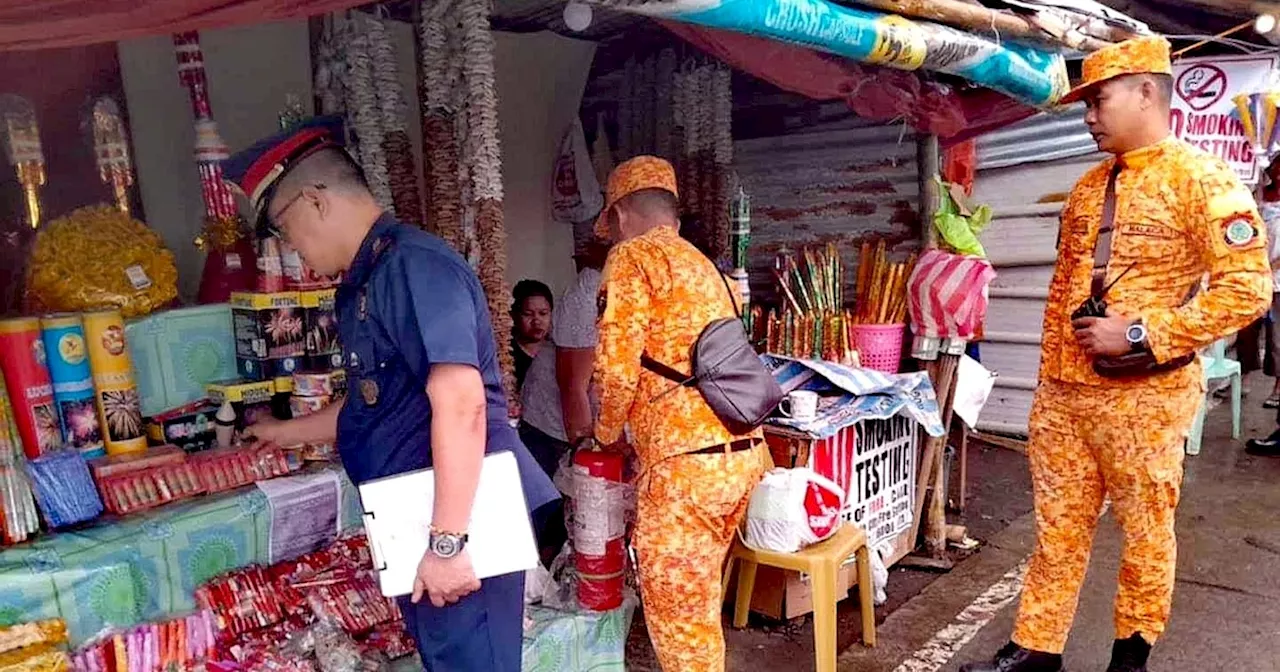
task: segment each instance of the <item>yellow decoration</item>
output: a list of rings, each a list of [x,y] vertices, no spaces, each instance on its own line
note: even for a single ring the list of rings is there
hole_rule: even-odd
[[[42,312],[81,312],[117,308],[127,317],[147,315],[177,299],[177,271],[173,256],[158,235],[144,224],[114,207],[102,205],[82,208],[49,223],[37,234],[28,269],[27,290],[32,310]]]
[[[914,70],[919,69],[924,63],[928,48],[923,30],[916,24],[910,20],[898,15],[887,15],[876,20],[876,43],[866,59],[868,63],[891,66],[899,69]]]

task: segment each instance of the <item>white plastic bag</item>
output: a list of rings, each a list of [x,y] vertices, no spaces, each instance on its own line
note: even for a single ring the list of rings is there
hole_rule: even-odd
[[[563,137],[553,170],[552,195],[553,216],[557,221],[572,223],[593,219],[603,207],[603,194],[587,150],[584,130],[576,117]]]
[[[807,468],[782,469],[776,468],[767,473],[753,491],[748,507],[744,542],[751,548],[779,552],[794,552],[830,537],[841,525],[840,513],[843,507],[843,492],[837,484]]]

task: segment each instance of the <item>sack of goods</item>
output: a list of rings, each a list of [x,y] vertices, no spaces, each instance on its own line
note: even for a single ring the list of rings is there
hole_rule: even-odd
[[[807,468],[782,469],[776,468],[767,473],[754,490],[749,502],[745,525],[745,545],[757,550],[791,553],[830,537],[838,530],[842,522],[840,515],[843,505],[843,492],[837,484]]]

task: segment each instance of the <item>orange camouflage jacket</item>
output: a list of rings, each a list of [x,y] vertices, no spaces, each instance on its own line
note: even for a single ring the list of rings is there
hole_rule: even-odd
[[[614,247],[607,260],[600,291],[600,319],[594,383],[601,399],[595,433],[597,439],[608,444],[619,439],[625,425],[629,424],[642,469],[650,467],[669,457],[744,438],[730,434],[696,390],[687,386],[672,390],[675,384],[641,367],[642,353],[679,371],[689,371],[689,350],[705,326],[714,320],[734,315],[733,303],[722,277],[711,261],[670,227],[661,226]],[[760,429],[747,436],[761,437]]]
[[[1145,385],[1167,388],[1201,384],[1200,364],[1136,381],[1118,381],[1098,376],[1074,336],[1070,315],[1090,295],[1095,243],[1101,224],[1107,179],[1118,160],[1120,169],[1116,178],[1112,249],[1107,275],[1108,283],[1132,266],[1105,297],[1112,309],[1130,318],[1141,318],[1148,329],[1148,342],[1158,361],[1164,362],[1195,351],[1239,330],[1261,315],[1271,303],[1272,284],[1264,228],[1250,192],[1223,161],[1173,138],[1104,161],[1090,170],[1075,186],[1063,209],[1059,234],[1058,260],[1050,287],[1043,327],[1041,379],[1092,385]],[[1206,283],[1190,302],[1184,302],[1192,285]]]

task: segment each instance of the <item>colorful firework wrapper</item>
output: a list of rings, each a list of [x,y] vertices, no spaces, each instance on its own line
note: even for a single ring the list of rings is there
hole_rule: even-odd
[[[94,519],[102,513],[103,505],[94,483],[85,459],[80,453],[72,451],[60,451],[30,461],[27,466],[40,508],[51,528],[60,528]]]
[[[66,623],[61,619],[49,619],[45,620],[0,627],[0,654],[24,648],[41,645],[49,645],[54,646],[66,644],[68,640]]]
[[[42,335],[54,397],[59,414],[64,445],[81,452],[90,459],[104,455],[103,440],[95,400],[95,395],[81,319],[78,315],[55,315],[41,319]]]
[[[141,405],[130,356],[125,337],[123,318],[119,311],[102,311],[83,315],[84,332],[93,380],[97,394],[97,406],[107,454],[118,454],[145,450],[147,443],[141,409]]]
[[[62,435],[48,369],[45,347],[40,335],[40,324],[37,318],[17,318],[0,321],[0,366],[3,370],[6,386],[10,392],[14,415],[25,454],[31,459],[62,448]]]

